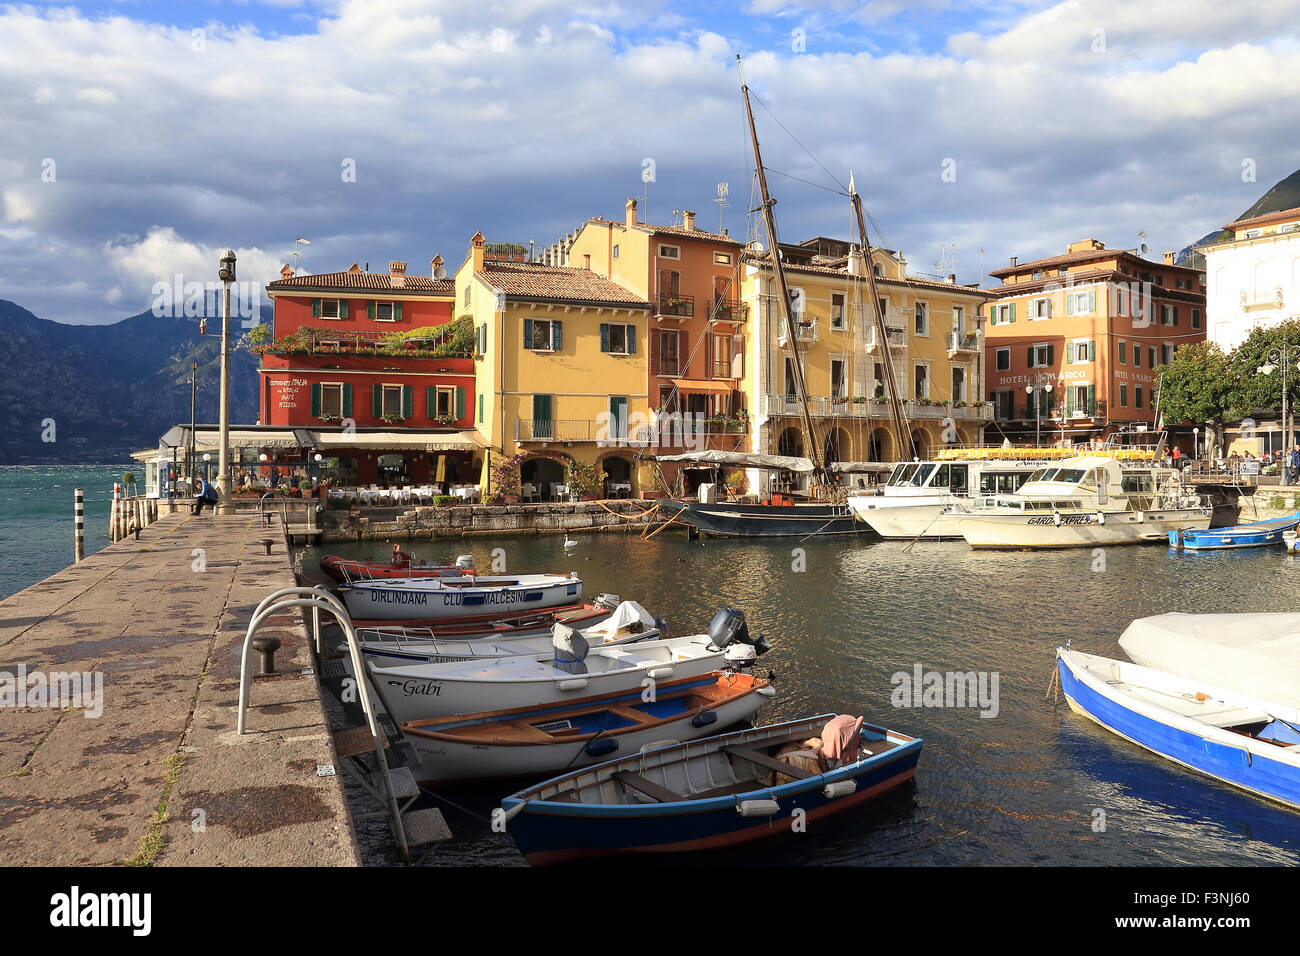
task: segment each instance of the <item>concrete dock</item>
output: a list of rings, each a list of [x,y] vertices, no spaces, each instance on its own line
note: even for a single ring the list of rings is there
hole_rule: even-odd
[[[265,530],[256,514],[193,517],[184,509],[144,529],[138,542],[130,537],[0,602],[0,684],[8,678],[9,698],[0,708],[0,855],[9,865],[360,865],[359,855],[340,775],[318,775],[318,767],[337,767],[308,632],[294,609],[258,631],[281,638],[274,675],[254,681],[246,736],[235,736],[241,643],[253,609],[272,591],[296,584],[281,529]],[[80,699],[78,708],[42,699],[41,686],[70,685],[58,674],[83,675],[85,688],[102,678],[102,696]],[[269,556],[261,540],[273,540]]]

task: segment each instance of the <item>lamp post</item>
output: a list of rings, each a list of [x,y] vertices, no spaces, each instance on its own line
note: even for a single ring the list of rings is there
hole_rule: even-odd
[[[1199,427],[1194,427],[1193,430],[1194,443],[1193,450],[1193,460],[1199,460],[1199,444],[1198,440],[1199,432]]]
[[[1041,401],[1034,401],[1036,428],[1036,447],[1041,445]],[[1036,390],[1040,389],[1049,395],[1053,391],[1053,387],[1050,383],[1036,386],[1034,385],[1026,385],[1025,390],[1028,396],[1032,399]]]
[[[236,279],[236,257],[233,250],[227,249],[220,258],[218,276],[224,287],[220,376],[219,469],[217,484],[220,499],[218,512],[224,514],[230,513],[229,434],[229,335],[231,300],[231,286]]]
[[[1284,455],[1288,453],[1292,440],[1291,431],[1288,425],[1288,406],[1287,379],[1288,367],[1291,363],[1291,357],[1300,346],[1292,346],[1284,342],[1279,348],[1270,349],[1266,356],[1266,363],[1257,369],[1260,374],[1269,375],[1280,366],[1282,371],[1282,399],[1281,414],[1282,450]]]

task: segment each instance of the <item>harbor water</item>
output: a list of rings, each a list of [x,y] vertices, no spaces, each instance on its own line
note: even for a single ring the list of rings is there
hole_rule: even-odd
[[[1169,764],[1091,723],[1048,694],[1057,643],[1094,653],[1123,658],[1115,641],[1132,619],[1165,612],[1292,611],[1300,564],[1280,549],[1181,555],[1155,545],[1056,552],[975,552],[961,542],[904,544],[865,538],[767,542],[714,539],[691,543],[678,533],[642,541],[633,534],[574,535],[578,546],[566,551],[559,536],[405,543],[421,560],[472,554],[480,570],[504,559],[506,572],[577,571],[588,600],[603,591],[638,601],[667,620],[673,636],[702,632],[717,609],[730,605],[745,610],[752,633],[765,633],[775,648],[757,662],[760,676],[774,671],[778,697],[757,716],[759,724],[822,713],[850,713],[925,740],[915,782],[873,803],[776,840],[696,860],[745,865],[1255,865],[1300,863],[1300,816]],[[451,790],[429,800],[443,809],[455,837],[426,855],[429,865],[524,865],[507,834],[493,833],[486,820],[500,799],[522,783]],[[989,694],[960,707],[904,692],[919,673],[977,672]],[[326,581],[316,563],[324,552],[384,561],[391,555],[391,542],[308,548],[302,571],[313,584]],[[368,863],[397,862],[387,825],[377,821],[363,825],[364,854]]]
[[[0,598],[6,597],[40,581],[75,562],[74,489],[84,488],[85,536],[85,554],[95,553],[107,545],[113,483],[121,480],[124,472],[134,470],[143,487],[141,469],[130,465],[43,465],[39,466],[0,466]]]

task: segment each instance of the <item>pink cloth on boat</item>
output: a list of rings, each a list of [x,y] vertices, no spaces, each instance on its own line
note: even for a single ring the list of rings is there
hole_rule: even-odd
[[[822,743],[821,755],[826,759],[831,768],[855,762],[858,758],[860,743],[860,731],[865,718],[840,715],[827,722],[821,733]]]

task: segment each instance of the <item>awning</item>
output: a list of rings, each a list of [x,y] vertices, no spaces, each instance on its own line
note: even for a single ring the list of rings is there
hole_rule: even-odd
[[[827,465],[827,470],[832,473],[890,473],[895,466],[891,463],[875,462],[832,462]]]
[[[311,447],[309,439],[311,433],[301,429],[265,430],[233,429],[229,430],[229,448],[295,449]],[[220,446],[220,430],[211,428],[196,428],[194,446],[197,452],[218,451]],[[189,446],[191,428],[187,426],[175,426],[162,436],[159,447],[178,448],[183,449]]]
[[[714,450],[674,455],[647,456],[652,460],[663,462],[678,462],[706,466],[754,467],[793,471],[799,473],[809,473],[813,471],[813,465],[809,458]]]
[[[724,394],[729,393],[735,389],[735,385],[724,381],[704,380],[672,379],[673,384],[681,391],[695,392],[719,393]]]
[[[475,430],[465,430],[457,432],[321,432],[317,434],[317,447],[323,452],[337,452],[347,449],[367,449],[391,451],[434,452],[476,452],[488,447]]]

